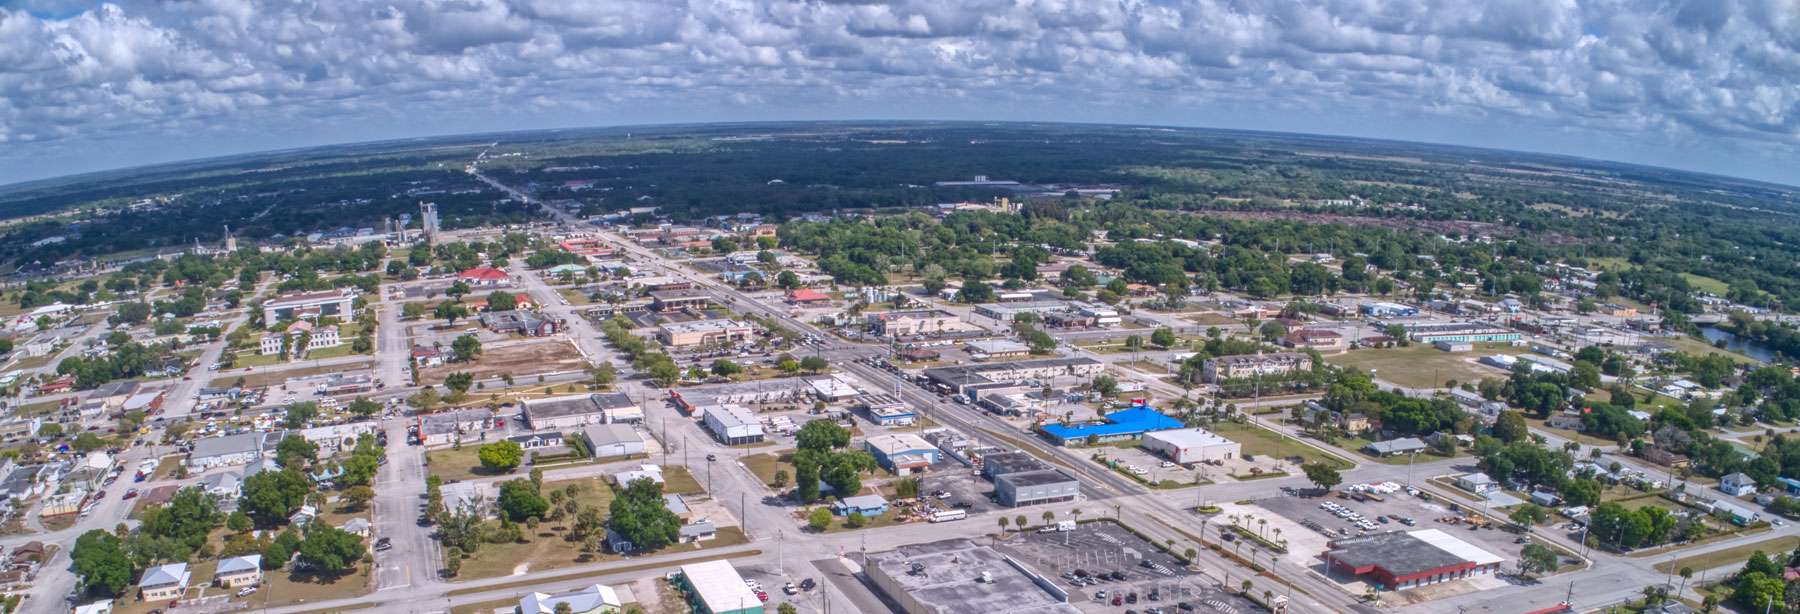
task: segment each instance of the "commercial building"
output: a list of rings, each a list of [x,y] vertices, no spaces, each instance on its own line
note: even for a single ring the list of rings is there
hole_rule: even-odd
[[[1414,531],[1397,531],[1356,537],[1328,542],[1329,550],[1321,555],[1334,570],[1359,576],[1368,575],[1385,590],[1403,590],[1458,579],[1493,574],[1499,570],[1505,559],[1499,556],[1435,529]]]
[[[1069,310],[1070,302],[1045,300],[1007,303],[994,303],[978,304],[973,307],[973,314],[994,319],[1001,322],[1012,322],[1018,315],[1027,313],[1040,315],[1052,312]]]
[[[1373,317],[1382,318],[1416,316],[1420,310],[1414,306],[1390,302],[1363,302],[1360,307],[1362,312]]]
[[[1187,428],[1145,433],[1142,446],[1148,449],[1166,456],[1176,463],[1189,463],[1232,459],[1241,456],[1241,444],[1201,428]]]
[[[655,291],[647,294],[651,299],[651,310],[659,312],[679,311],[689,309],[704,309],[710,305],[711,301],[710,297],[702,291],[690,289]]]
[[[1090,378],[1105,372],[1106,364],[1093,359],[1082,357],[1054,358],[1020,361],[988,363],[926,369],[923,373],[942,389],[961,395],[971,387],[999,383],[1013,383],[1033,379],[1045,380],[1063,376]]]
[[[908,426],[916,423],[917,415],[904,402],[891,394],[874,394],[858,397],[858,404],[863,408],[871,422],[883,426]]]
[[[585,588],[563,593],[551,594],[532,592],[519,600],[519,614],[555,614],[559,605],[567,604],[571,614],[602,614],[622,611],[623,603],[614,588],[598,584],[594,584]]]
[[[194,441],[187,463],[190,471],[197,472],[219,467],[242,465],[263,458],[265,434],[255,432],[205,438]]]
[[[1206,381],[1216,383],[1222,380],[1244,378],[1308,370],[1313,366],[1311,358],[1308,354],[1285,352],[1224,356],[1208,359],[1203,364],[1203,377]]]
[[[1421,453],[1427,449],[1427,445],[1420,439],[1411,437],[1369,443],[1362,448],[1365,452],[1378,457],[1387,457]]]
[[[645,442],[632,426],[620,423],[590,425],[583,428],[581,432],[583,439],[591,450],[595,458],[603,458],[647,453]]]
[[[1021,563],[994,550],[965,539],[955,539],[902,546],[894,550],[868,554],[864,567],[868,579],[906,614],[1078,614],[1080,610],[1067,603],[1068,593],[1046,578],[1030,570]]]
[[[599,394],[572,395],[525,401],[522,413],[531,429],[567,431],[584,425],[620,422],[633,422],[642,421],[643,411],[624,393]]]
[[[510,279],[507,273],[499,269],[488,266],[480,266],[460,272],[455,279],[471,287],[488,287],[505,285],[509,283]]]
[[[956,329],[960,320],[955,314],[935,310],[915,310],[877,313],[865,315],[865,321],[875,334],[882,336],[908,336],[929,333],[943,332]]]
[[[492,411],[484,408],[468,409],[421,415],[417,419],[417,435],[422,445],[432,446],[452,444],[470,434],[484,431],[494,426],[494,416]]]
[[[1059,469],[1052,469],[1010,472],[994,476],[997,501],[1003,506],[1014,507],[1071,501],[1079,495],[1079,481]]]
[[[921,437],[908,433],[871,436],[864,441],[864,449],[872,454],[880,466],[898,475],[923,472],[939,460],[939,450]]]
[[[265,333],[259,340],[259,354],[280,354],[285,345],[291,353],[297,356],[316,350],[339,346],[343,344],[338,326],[332,325],[317,327],[306,321],[299,321],[292,324],[282,331]],[[302,335],[307,341],[305,348],[293,347]]]
[[[1434,344],[1441,341],[1474,343],[1517,340],[1523,338],[1523,334],[1517,331],[1479,323],[1430,323],[1426,324],[1415,324],[1406,326],[1407,334],[1410,339],[1417,342]]]
[[[701,408],[704,423],[718,440],[728,445],[740,445],[764,441],[765,434],[760,422],[752,412],[742,406],[734,404],[722,404]]]
[[[796,289],[788,290],[785,295],[786,300],[792,303],[804,305],[810,305],[821,304],[829,301],[832,297],[810,289],[800,288]]]
[[[676,586],[689,601],[697,614],[763,614],[765,610],[760,599],[750,590],[741,576],[728,560],[719,560],[681,566]]]
[[[324,316],[334,316],[345,320],[353,310],[354,292],[347,287],[333,290],[297,293],[278,296],[262,305],[263,320],[266,325],[272,325],[283,320],[301,320],[314,319]]]
[[[1043,426],[1042,434],[1061,445],[1082,444],[1092,437],[1098,442],[1103,442],[1136,439],[1148,432],[1180,428],[1184,426],[1182,422],[1147,407],[1136,407],[1104,415],[1105,422],[1070,425],[1054,424]]]
[[[996,339],[992,340],[979,340],[967,342],[964,347],[972,356],[992,358],[1014,358],[1026,356],[1030,350],[1029,346],[1015,341],[1004,339]]]
[[[141,380],[130,380],[114,381],[101,384],[86,396],[89,401],[96,401],[102,404],[106,412],[116,412],[121,410],[125,402],[138,393],[142,384]]]
[[[751,325],[734,320],[700,320],[688,322],[666,323],[659,325],[657,336],[660,342],[671,347],[684,347],[698,345],[711,345],[735,343],[749,340],[754,333],[754,329]]]
[[[1348,344],[1342,335],[1334,331],[1317,329],[1309,329],[1295,332],[1282,336],[1279,340],[1282,345],[1289,347],[1311,349],[1321,352],[1335,352],[1347,349]]]
[[[561,323],[559,319],[548,314],[523,310],[507,310],[506,311],[480,313],[479,320],[482,326],[494,331],[504,333],[515,333],[533,337],[545,337],[553,335],[561,330]]]

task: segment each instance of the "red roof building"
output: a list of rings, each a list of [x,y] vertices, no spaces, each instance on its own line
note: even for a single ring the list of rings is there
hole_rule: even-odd
[[[786,293],[786,299],[795,303],[807,304],[827,301],[831,298],[826,295],[810,289],[802,288],[790,290]]]
[[[509,275],[503,271],[492,267],[484,266],[470,269],[459,273],[456,279],[471,286],[490,286],[503,284],[509,281]]]

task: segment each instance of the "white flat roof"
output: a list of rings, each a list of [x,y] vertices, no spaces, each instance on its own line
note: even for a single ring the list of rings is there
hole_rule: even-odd
[[[681,571],[709,610],[714,612],[733,611],[762,603],[758,597],[746,586],[742,577],[728,561],[719,560],[681,566]]]
[[[1504,562],[1505,559],[1486,550],[1436,529],[1409,531],[1410,535],[1435,547],[1478,565]]]
[[[721,405],[714,405],[703,408],[703,414],[712,416],[714,420],[727,427],[757,425],[761,425],[755,415],[746,408],[735,404],[725,404]]]
[[[1182,449],[1208,447],[1222,445],[1234,445],[1238,443],[1201,428],[1186,428],[1144,433],[1144,437],[1165,441]]]

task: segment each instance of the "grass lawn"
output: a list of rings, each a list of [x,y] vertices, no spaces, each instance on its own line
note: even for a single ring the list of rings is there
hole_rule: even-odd
[[[28,404],[18,407],[14,412],[15,415],[26,418],[47,416],[56,410],[61,403],[57,401],[45,401],[41,402]]]
[[[57,354],[53,353],[35,357],[26,356],[21,353],[17,359],[7,366],[8,369],[32,369],[44,367],[50,365],[52,361],[56,359]]]
[[[238,352],[233,362],[235,368],[256,367],[265,367],[281,363],[279,354],[259,354],[255,349]]]
[[[1284,438],[1280,434],[1258,427],[1230,422],[1219,422],[1204,428],[1241,444],[1241,453],[1256,456],[1274,456],[1280,458],[1286,458],[1290,456],[1301,456],[1306,463],[1325,462],[1341,469],[1351,468],[1352,464],[1335,456],[1319,450],[1292,438]]]
[[[582,551],[582,544],[569,541],[563,537],[568,532],[550,523],[545,523],[525,541],[500,544],[484,544],[474,557],[465,557],[458,579],[471,579],[512,575],[520,567],[533,571],[556,569],[583,564],[624,560],[624,556],[608,553],[591,553]],[[719,527],[716,539],[694,544],[674,544],[656,554],[663,554],[702,549],[724,548],[749,543],[739,527]]]
[[[1793,551],[1800,543],[1800,536],[1790,536],[1777,537],[1702,554],[1678,559],[1672,562],[1666,560],[1655,564],[1654,568],[1659,572],[1668,573],[1671,569],[1678,570],[1684,567],[1692,567],[1697,570],[1722,566],[1747,561],[1754,552],[1760,550],[1766,554],[1779,555]]]
[[[1724,296],[1729,291],[1729,285],[1722,281],[1710,277],[1688,273],[1681,274],[1687,278],[1690,283],[1696,290],[1720,296]]]
[[[478,455],[479,445],[465,444],[460,449],[449,447],[428,451],[426,455],[431,474],[438,476],[446,481],[470,479],[500,475],[489,471],[482,467]],[[525,474],[515,469],[513,473]]]
[[[1448,380],[1463,382],[1479,381],[1482,377],[1506,377],[1506,372],[1477,364],[1470,359],[1480,354],[1483,350],[1467,353],[1451,353],[1438,350],[1427,344],[1414,343],[1410,346],[1380,349],[1360,349],[1325,357],[1326,362],[1343,367],[1353,367],[1366,371],[1374,371],[1379,379],[1412,388],[1439,388]]]
[[[1718,354],[1723,355],[1741,363],[1760,366],[1761,362],[1746,355],[1721,349],[1701,340],[1686,336],[1659,338],[1658,341],[1667,343],[1677,350],[1696,356],[1702,356],[1710,354]]]
[[[743,457],[741,461],[759,480],[770,488],[776,488],[775,479],[775,472],[783,470],[787,471],[790,484],[794,471],[792,463],[795,450],[781,450],[773,452],[754,454]]]
[[[1205,312],[1186,318],[1198,325],[1203,326],[1228,326],[1237,325],[1241,326],[1243,322],[1232,317],[1214,312]]]
[[[246,387],[264,387],[281,385],[291,378],[330,373],[345,372],[372,368],[373,361],[339,365],[309,366],[279,370],[257,369],[248,372],[241,366],[209,382],[208,386],[217,387],[231,387],[238,378],[244,378]]]
[[[663,468],[663,473],[665,481],[665,492],[685,495],[702,494],[707,492],[700,482],[687,468],[678,466],[671,466]],[[716,477],[730,480],[729,476],[721,475]]]
[[[266,572],[263,587],[245,600],[260,606],[264,599],[272,606],[340,599],[369,593],[369,580],[368,569],[359,565],[357,570],[341,574],[316,574],[281,571]]]
[[[543,492],[547,495],[552,491],[566,490],[570,486],[576,487],[577,491],[575,498],[583,507],[594,507],[606,511],[615,496],[611,486],[599,477],[552,481],[548,481],[543,484]]]
[[[357,354],[353,350],[351,344],[347,342],[334,347],[320,349],[309,353],[306,357],[307,360],[318,360],[342,357]]]
[[[587,295],[570,288],[558,289],[558,293],[568,301],[571,306],[584,306],[592,304]]]

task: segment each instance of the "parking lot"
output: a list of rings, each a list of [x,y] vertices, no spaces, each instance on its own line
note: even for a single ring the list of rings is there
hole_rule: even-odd
[[[1195,463],[1192,469],[1172,462],[1141,447],[1126,449],[1098,449],[1106,456],[1133,472],[1154,483],[1163,480],[1171,480],[1185,484],[1193,482],[1195,478],[1204,474],[1208,477],[1215,477],[1222,473],[1220,468]]]
[[[1179,612],[1246,614],[1260,609],[1252,603],[1218,589],[1215,581],[1187,568],[1174,558],[1125,529],[1111,522],[1089,522],[1069,532],[1029,532],[1015,536],[999,546],[1000,550],[1023,562],[1070,591],[1070,603],[1087,612],[1121,612],[1128,608],[1147,613],[1151,607],[1159,607],[1172,614]],[[1190,610],[1178,609],[1182,601],[1194,607]]]
[[[927,493],[948,492],[949,496],[936,499],[940,507],[965,509],[971,516],[994,511],[1011,512],[1011,508],[1005,508],[992,501],[994,488],[991,482],[975,474],[973,469],[964,469],[961,464],[947,459],[932,467],[931,472],[923,475],[922,490]],[[1036,523],[1038,513],[1028,513],[1027,508],[1022,508],[1016,513],[1024,513]],[[962,508],[960,504],[968,505]]]

